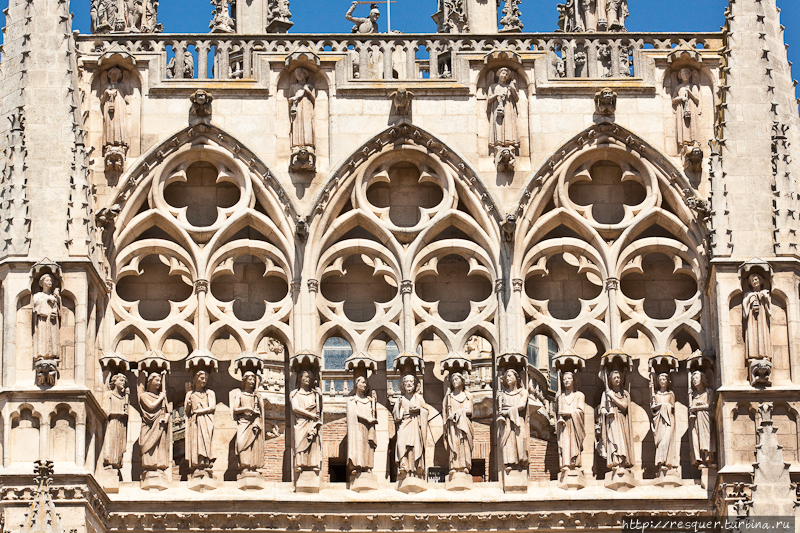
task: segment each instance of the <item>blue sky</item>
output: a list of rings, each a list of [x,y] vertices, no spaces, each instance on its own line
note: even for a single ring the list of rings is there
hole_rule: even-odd
[[[629,31],[718,31],[724,22],[724,12],[729,0],[629,0],[631,14],[627,24]],[[291,33],[349,33],[352,24],[343,19],[351,0],[290,0],[294,24]],[[159,21],[165,25],[165,32],[186,33],[207,33],[212,7],[209,0],[160,0]],[[392,19],[393,29],[410,33],[435,32],[435,25],[429,16],[436,10],[437,0],[398,0],[393,6]],[[554,31],[557,26],[556,4],[564,0],[522,0],[524,31]],[[786,38],[789,45],[789,59],[797,63],[793,68],[795,78],[800,77],[800,0],[778,0],[778,5],[782,10],[782,23],[786,28]],[[89,33],[89,12],[90,0],[71,0],[71,7],[75,15],[74,27],[82,33]],[[361,6],[357,14],[366,15],[367,7]],[[385,31],[386,17],[381,18],[381,28]],[[6,7],[9,0],[0,0],[0,5]]]

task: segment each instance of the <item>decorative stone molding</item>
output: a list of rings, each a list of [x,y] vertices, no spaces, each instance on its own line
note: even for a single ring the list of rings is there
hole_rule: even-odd
[[[522,292],[524,287],[524,280],[520,278],[515,278],[511,280],[513,292]]]
[[[197,293],[204,292],[208,292],[210,284],[208,280],[204,279],[197,279],[194,283],[195,290]]]
[[[401,280],[400,289],[401,294],[412,294],[413,292],[413,281],[409,280]]]

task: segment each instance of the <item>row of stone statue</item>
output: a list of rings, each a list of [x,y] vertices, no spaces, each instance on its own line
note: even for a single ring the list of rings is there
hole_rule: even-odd
[[[600,372],[605,386],[597,414],[599,426],[597,449],[611,471],[607,477],[607,487],[618,488],[633,486],[632,468],[634,464],[633,440],[630,414],[631,396],[625,385],[625,371],[617,369],[608,371],[604,369]],[[580,488],[585,485],[581,458],[586,437],[585,420],[586,413],[585,394],[575,389],[575,373],[571,371],[561,372],[560,390],[556,398],[556,430],[559,452],[560,482],[564,488]],[[675,393],[671,389],[670,372],[658,372],[651,376],[650,398],[651,426],[654,440],[656,476],[656,484],[680,484],[680,472],[679,443],[676,439]],[[715,447],[711,407],[714,395],[703,370],[694,370],[690,376],[689,407],[689,430],[691,463],[701,468],[707,468],[713,465],[715,458]]]
[[[92,0],[90,11],[92,33],[127,32],[153,33],[163,31],[163,26],[156,21],[158,5],[157,0]],[[558,4],[560,31],[571,32],[625,31],[625,20],[629,14],[627,0],[566,0],[566,4]],[[236,29],[235,0],[210,0],[214,7],[209,27],[212,33],[234,33]],[[468,14],[463,1],[445,2],[443,23],[439,25],[438,31],[448,33],[468,30],[469,25]],[[285,33],[291,26],[288,0],[268,0],[266,32]],[[366,34],[380,33],[377,22],[380,14],[377,4],[372,4],[368,18],[356,17],[352,14],[360,2],[354,2],[344,17],[354,23],[353,33]],[[507,2],[500,22],[502,31],[520,31],[522,27],[518,5],[520,0]]]
[[[516,73],[507,66],[488,72],[487,87],[487,117],[489,121],[489,147],[499,171],[512,171],[520,146],[518,101],[521,97]],[[316,163],[315,110],[317,91],[313,73],[306,67],[295,67],[291,73],[292,82],[287,93],[290,123],[289,137],[291,146],[290,171],[314,171]],[[100,97],[103,120],[102,150],[107,171],[122,171],[130,142],[127,122],[130,102],[130,89],[125,85],[123,70],[113,67],[105,74],[107,81]],[[702,113],[700,86],[700,73],[697,69],[683,67],[672,74],[672,98],[677,120],[677,145],[684,156],[694,149],[700,150],[700,162],[702,161],[701,138],[699,119]],[[396,115],[409,116],[413,94],[403,89],[393,93]],[[187,52],[184,56],[182,69],[176,67],[178,55],[172,59],[168,68],[168,77],[176,77],[179,69],[182,76],[192,77],[194,72],[192,54]],[[206,105],[192,107],[193,114],[200,119],[211,120],[211,98]],[[234,61],[231,74],[241,77],[243,73]]]
[[[396,429],[395,457],[399,490],[406,492],[425,491],[427,427],[431,415],[421,393],[419,380],[414,372],[402,376],[401,393],[391,410]],[[166,488],[166,471],[170,464],[171,414],[166,392],[167,370],[140,371],[137,389],[142,422],[139,443],[141,449],[142,485],[149,488]],[[258,488],[262,483],[258,470],[264,466],[266,436],[279,436],[279,429],[265,418],[265,400],[257,394],[258,374],[250,369],[242,374],[241,388],[230,392],[229,405],[236,427],[235,449],[238,460],[240,488]],[[312,370],[301,370],[297,376],[298,386],[291,393],[293,463],[298,490],[310,490],[318,486],[322,462],[322,394]],[[632,486],[633,446],[630,417],[631,397],[625,386],[625,371],[613,370],[602,373],[605,387],[598,413],[601,430],[597,447],[611,469],[612,487]],[[496,428],[504,479],[527,478],[529,459],[528,389],[515,368],[504,370],[497,396]],[[377,447],[377,398],[364,373],[355,377],[354,390],[347,402],[347,469],[351,489],[358,491],[376,489],[375,454]],[[191,487],[213,487],[215,391],[208,389],[209,369],[197,369],[184,403],[186,456]],[[460,490],[470,488],[474,438],[472,398],[462,372],[454,371],[447,376],[447,391],[443,401],[443,440],[449,455],[447,489]],[[575,489],[584,486],[581,458],[586,438],[586,406],[584,393],[576,390],[573,371],[562,372],[555,408],[562,487]],[[678,482],[680,463],[676,439],[675,398],[667,372],[655,376],[651,392],[652,426],[659,483]],[[118,373],[109,376],[106,406],[108,417],[103,465],[116,477],[121,467],[126,446],[129,397],[126,374]],[[712,394],[703,371],[692,372],[689,411],[692,464],[709,467],[715,458],[711,413]]]

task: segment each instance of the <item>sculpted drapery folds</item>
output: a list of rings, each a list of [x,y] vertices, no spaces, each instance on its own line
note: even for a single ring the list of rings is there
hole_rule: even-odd
[[[374,456],[377,445],[376,427],[377,423],[376,395],[374,391],[368,392],[367,378],[360,376],[355,379],[355,389],[348,399],[347,408],[347,451],[348,471],[363,471],[370,472],[374,467]]]
[[[420,478],[425,478],[425,446],[428,429],[429,412],[425,405],[421,394],[417,391],[418,383],[416,376],[409,374],[403,377],[402,384],[402,394],[397,400],[394,406],[393,415],[397,429],[396,460],[399,477],[410,476]]]
[[[754,273],[749,276],[748,281],[751,290],[746,293],[743,299],[742,306],[746,356],[746,360],[757,359],[772,359],[772,346],[770,329],[771,309],[771,299],[770,290],[762,276]]]
[[[253,471],[264,466],[264,450],[265,443],[264,422],[264,403],[255,391],[257,383],[256,373],[248,371],[243,374],[242,381],[242,388],[231,391],[230,398],[230,406],[233,418],[236,423],[237,430],[235,444],[235,449],[239,462],[240,468],[245,471]]]
[[[295,79],[290,88],[291,95],[288,99],[290,104],[291,130],[291,149],[300,148],[313,149],[315,145],[314,124],[314,111],[316,95],[314,84],[309,81],[309,70],[298,66],[292,73]]]
[[[629,415],[629,410],[631,402],[630,395],[623,387],[623,382],[622,372],[613,369],[607,376],[606,387],[602,395],[600,409],[602,428],[603,447],[608,467],[614,469],[632,467],[634,462],[632,433]]]
[[[204,370],[198,370],[193,377],[192,389],[186,397],[184,411],[187,418],[186,439],[186,455],[190,469],[194,472],[203,471],[210,476],[210,470],[215,460],[215,456],[212,445],[214,429],[214,415],[216,408],[216,399],[214,391],[207,389],[209,374]]]
[[[702,371],[694,371],[691,376],[691,385],[689,409],[689,430],[691,442],[691,462],[695,465],[708,466],[714,462],[715,444],[713,439],[711,406],[714,396],[714,390],[708,386],[707,378]]]
[[[142,454],[142,468],[146,471],[166,470],[169,464],[169,438],[170,416],[166,394],[166,373],[153,372],[146,376],[142,371],[137,389],[142,421],[139,443]]]
[[[509,68],[503,67],[498,70],[496,75],[497,81],[490,83],[488,95],[488,107],[490,118],[490,135],[489,144],[490,148],[504,147],[515,148],[519,146],[517,102],[519,97],[516,81]]]
[[[129,396],[129,390],[127,386],[127,379],[124,374],[119,373],[110,377],[107,385],[108,391],[105,408],[108,418],[106,428],[104,465],[116,469],[122,468],[124,454],[127,443],[127,431]]]
[[[677,141],[679,147],[694,145],[700,139],[699,128],[699,118],[702,112],[700,95],[700,89],[695,79],[700,77],[698,72],[688,68],[682,68],[678,73],[678,84],[674,91],[672,100],[676,110]]]
[[[295,470],[310,470],[319,471],[321,464],[322,393],[314,382],[314,377],[310,371],[305,370],[300,373],[298,380],[299,386],[289,395],[294,418],[293,423],[293,439],[295,463]]]
[[[50,274],[44,274],[40,278],[38,283],[41,291],[33,295],[32,301],[34,325],[34,361],[45,359],[56,359],[60,356],[59,333],[61,318],[62,301],[59,288],[55,284],[55,278]]]
[[[621,31],[625,29],[625,21],[629,13],[628,4],[627,0],[606,0],[606,7],[607,27],[609,31]]]
[[[663,470],[679,466],[679,457],[677,445],[675,441],[675,394],[670,388],[670,379],[668,373],[660,373],[657,377],[658,390],[651,390],[651,402],[650,406],[652,414],[651,428],[654,436],[655,450],[655,464],[658,469]]]
[[[103,114],[103,136],[102,141],[104,149],[108,146],[128,147],[127,122],[127,112],[128,98],[125,94],[125,89],[122,83],[122,71],[116,67],[110,69],[107,74],[109,82],[101,97],[101,103]]]
[[[472,465],[472,458],[474,438],[474,431],[471,418],[473,414],[473,397],[465,388],[465,381],[463,375],[458,372],[452,372],[448,378],[448,389],[444,398],[444,442],[449,454],[449,472],[470,472]]]
[[[529,427],[527,418],[528,392],[522,385],[519,374],[515,369],[507,369],[503,376],[503,387],[498,396],[497,420],[500,445],[504,468],[508,471],[526,469],[529,463]]]
[[[585,424],[585,396],[582,392],[574,390],[574,373],[565,371],[562,376],[562,389],[556,400],[556,430],[559,453],[559,463],[561,471],[578,468],[582,466],[581,456],[586,435]]]

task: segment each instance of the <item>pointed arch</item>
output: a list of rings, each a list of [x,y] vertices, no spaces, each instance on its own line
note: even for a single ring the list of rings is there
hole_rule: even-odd
[[[271,190],[280,207],[275,212],[285,212],[288,217],[296,221],[298,212],[286,190],[268,166],[243,142],[216,125],[212,124],[198,124],[183,128],[151,148],[144,154],[118,180],[123,184],[111,205],[119,209],[118,221],[124,221],[131,216],[129,212],[132,204],[140,204],[142,190],[146,190],[147,182],[152,179],[155,169],[172,156],[189,147],[205,144],[218,147],[227,152],[231,158],[247,167],[253,175],[261,179],[255,185],[257,198],[262,199],[264,190]]]
[[[322,214],[331,211],[329,205],[340,190],[344,188],[355,175],[355,171],[373,157],[379,154],[389,145],[420,150],[430,154],[452,169],[459,178],[459,183],[467,190],[472,190],[476,197],[482,201],[489,216],[497,225],[503,220],[498,202],[481,178],[476,168],[456,150],[431,133],[417,125],[404,121],[399,124],[390,126],[380,131],[354,151],[334,168],[325,183],[317,193],[306,216],[309,223]]]

